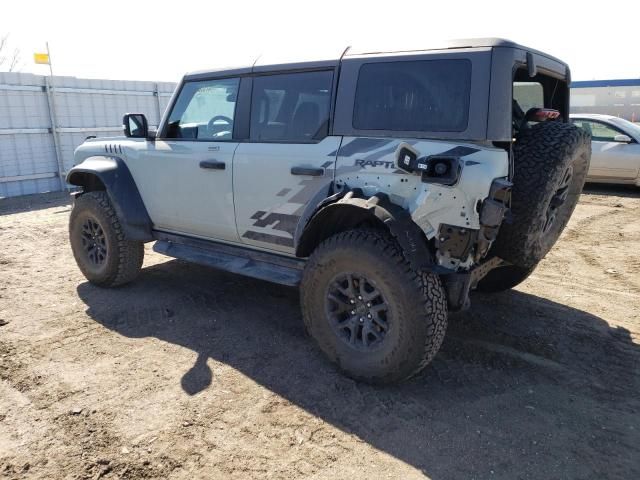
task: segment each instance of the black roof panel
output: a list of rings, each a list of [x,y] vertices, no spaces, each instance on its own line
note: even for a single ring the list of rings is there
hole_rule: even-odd
[[[374,56],[426,52],[436,50],[487,48],[501,47],[517,49],[541,55],[564,64],[565,63],[554,57],[542,52],[526,47],[507,39],[487,37],[487,38],[458,39],[439,42],[426,46],[420,46],[416,48],[382,49],[354,47],[349,47],[338,52],[334,52],[327,55],[317,55],[304,58],[277,58],[266,56],[259,56],[252,64],[237,68],[204,70],[185,74],[185,79],[192,80],[214,76],[240,75],[255,72],[255,73],[298,69],[321,68],[333,67],[338,65],[342,57],[346,58],[360,56]]]

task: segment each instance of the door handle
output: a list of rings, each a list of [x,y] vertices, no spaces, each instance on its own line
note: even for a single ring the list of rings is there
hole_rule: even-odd
[[[320,176],[323,176],[325,172],[324,168],[303,167],[297,166],[291,167],[291,174],[294,175]]]
[[[206,161],[201,161],[199,164],[200,168],[207,169],[224,170],[226,167],[225,163],[223,162],[218,161],[214,160],[204,160]]]

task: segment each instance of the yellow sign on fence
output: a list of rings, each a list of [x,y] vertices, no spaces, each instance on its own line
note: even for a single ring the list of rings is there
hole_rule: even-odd
[[[36,64],[49,64],[50,62],[49,55],[46,53],[34,53],[34,60]]]

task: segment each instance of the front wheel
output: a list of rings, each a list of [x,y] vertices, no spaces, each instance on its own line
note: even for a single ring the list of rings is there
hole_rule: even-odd
[[[431,361],[439,349],[444,337],[447,321],[447,307],[445,294],[439,277],[431,273],[413,271],[394,240],[386,233],[373,230],[359,229],[340,233],[324,241],[311,255],[304,272],[301,287],[301,305],[306,328],[324,353],[346,374],[356,379],[371,383],[388,383],[407,379],[421,370]]]
[[[127,240],[123,231],[119,220],[106,192],[102,191],[95,191],[82,194],[76,198],[70,217],[69,229],[70,241],[74,257],[78,266],[84,275],[90,282],[100,286],[111,287],[118,286],[132,281],[138,274],[142,265],[144,254],[144,247],[142,242]]]

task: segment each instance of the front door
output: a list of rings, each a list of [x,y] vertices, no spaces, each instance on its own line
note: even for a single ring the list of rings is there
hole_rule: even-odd
[[[576,119],[574,124],[590,132],[592,137],[592,153],[588,177],[592,179],[631,180],[637,179],[640,154],[640,145],[634,142],[630,143],[615,141],[615,137],[623,133],[612,127],[601,122]]]
[[[155,142],[147,142],[147,147],[131,158],[128,164],[137,184],[155,229],[201,237],[236,242],[238,238],[235,225],[232,184],[232,164],[234,152],[238,144],[233,137],[235,108],[239,85],[239,78],[220,79],[185,82],[170,113],[166,127]]]
[[[309,204],[317,201],[326,194],[333,179],[335,161],[341,138],[327,136],[333,75],[333,71],[324,71],[274,74],[254,77],[251,104],[250,139],[238,146],[234,159],[233,183],[238,233],[242,242],[253,246],[290,253],[294,253],[294,237],[296,228]]]

